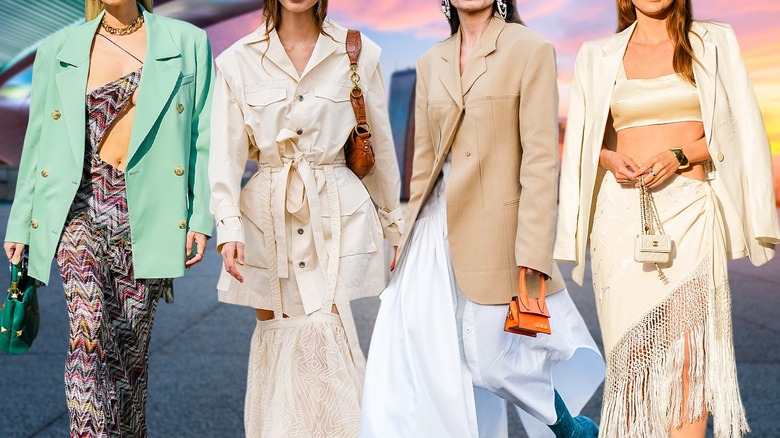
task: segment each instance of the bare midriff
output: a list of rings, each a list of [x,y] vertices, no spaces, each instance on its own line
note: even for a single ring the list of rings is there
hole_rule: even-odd
[[[704,137],[703,122],[676,122],[674,123],[642,126],[627,128],[617,132],[617,141],[616,152],[629,156],[640,166],[645,161],[662,152],[696,142]],[[705,176],[704,166],[700,163],[691,163],[690,167],[676,172],[683,176],[699,180],[704,180]]]
[[[125,109],[116,119],[105,135],[99,149],[100,158],[107,163],[121,171],[125,171],[135,110],[135,105],[133,101],[136,97],[135,92],[133,97]]]

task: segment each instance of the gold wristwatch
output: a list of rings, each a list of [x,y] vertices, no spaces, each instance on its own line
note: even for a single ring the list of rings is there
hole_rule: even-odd
[[[688,159],[683,152],[684,151],[680,148],[671,148],[670,151],[674,153],[679,163],[678,169],[685,169],[691,166]]]

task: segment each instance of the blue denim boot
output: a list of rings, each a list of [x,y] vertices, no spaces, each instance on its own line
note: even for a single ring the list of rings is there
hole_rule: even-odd
[[[566,406],[556,389],[555,394],[555,406],[557,417],[557,421],[553,424],[548,426],[553,432],[557,438],[597,438],[599,429],[597,425],[592,420],[587,417],[583,416],[572,417]]]

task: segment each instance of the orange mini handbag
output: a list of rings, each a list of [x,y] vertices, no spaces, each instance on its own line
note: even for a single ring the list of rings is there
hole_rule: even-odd
[[[507,332],[528,336],[535,337],[540,333],[549,335],[551,332],[549,321],[550,316],[549,311],[546,305],[546,278],[540,278],[540,289],[538,298],[534,299],[528,297],[526,278],[526,267],[521,267],[519,277],[519,295],[512,297],[510,302],[504,330]]]

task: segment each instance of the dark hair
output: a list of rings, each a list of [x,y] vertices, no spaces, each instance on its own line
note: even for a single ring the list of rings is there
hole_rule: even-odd
[[[695,85],[695,80],[693,70],[693,62],[701,63],[696,57],[689,37],[693,21],[691,0],[674,0],[669,9],[667,19],[667,31],[674,44],[673,67],[676,74],[686,81]],[[623,31],[637,20],[636,8],[631,0],[617,0],[618,24],[618,32]]]
[[[281,9],[279,0],[264,1],[263,14],[266,25],[266,34],[270,33],[273,30],[278,30],[282,19]],[[323,24],[327,14],[328,4],[328,0],[319,0],[314,9],[315,22],[319,30],[323,35],[327,35],[323,28]]]
[[[515,0],[506,0],[507,12],[507,16],[505,20],[508,23],[513,23],[524,24],[517,11]],[[448,21],[451,29],[451,35],[454,35],[458,30],[460,26],[460,21],[457,10],[454,6],[451,6],[451,17]],[[494,1],[492,7],[492,12],[494,15],[499,13],[496,1]]]

